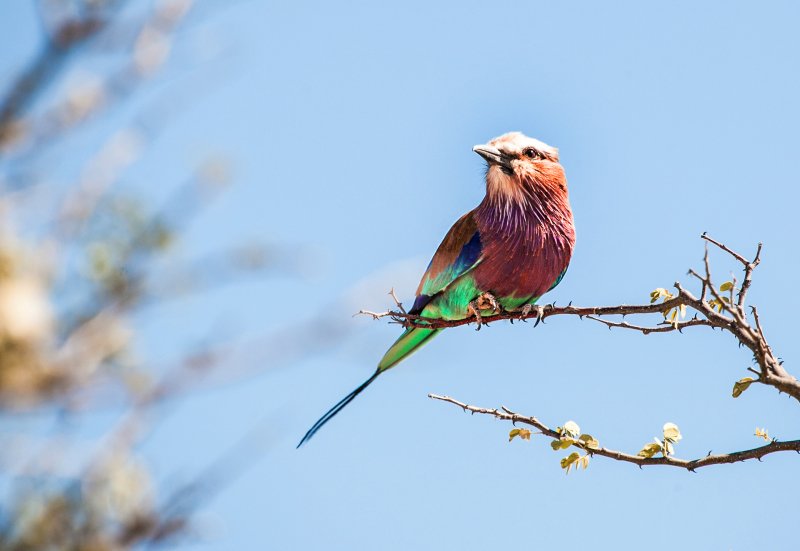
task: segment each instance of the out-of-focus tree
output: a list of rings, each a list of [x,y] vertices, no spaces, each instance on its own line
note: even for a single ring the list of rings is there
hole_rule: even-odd
[[[154,3],[117,0],[41,0],[37,5],[43,29],[43,46],[17,77],[0,88],[0,421],[10,424],[30,412],[52,417],[54,427],[44,435],[30,434],[37,446],[5,442],[0,457],[0,478],[8,489],[0,503],[0,550],[82,549],[94,551],[173,544],[194,533],[191,514],[236,474],[262,441],[259,427],[239,446],[216,458],[204,475],[167,493],[137,452],[138,443],[167,412],[152,405],[184,392],[227,359],[225,342],[186,351],[169,369],[153,369],[132,350],[133,338],[142,329],[133,321],[138,313],[156,303],[218,285],[247,273],[294,272],[299,253],[277,247],[246,245],[189,263],[165,262],[189,221],[230,181],[226,158],[208,158],[179,185],[171,198],[155,209],[143,192],[123,193],[115,186],[131,164],[150,149],[176,103],[190,103],[190,97],[133,101],[145,83],[178,72],[167,62],[193,7],[193,0],[161,0]],[[54,475],[72,442],[73,429],[98,407],[112,407],[120,419],[72,476]],[[113,128],[83,160],[78,181],[66,186],[53,184],[58,166],[51,156],[91,120],[108,122]],[[336,341],[338,328],[319,318],[307,332],[319,348]],[[315,348],[284,342],[282,361],[288,362]],[[85,66],[102,57],[104,70],[90,73]],[[132,118],[116,115],[132,104],[141,105]],[[200,17],[212,18],[214,6]],[[270,338],[258,345],[270,347]]]

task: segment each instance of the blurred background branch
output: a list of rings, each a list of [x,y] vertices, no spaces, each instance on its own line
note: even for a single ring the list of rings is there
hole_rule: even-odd
[[[166,67],[180,31],[195,4],[194,0],[163,0],[153,4],[118,0],[41,0],[38,4],[44,45],[7,87],[0,88],[0,388],[0,421],[11,424],[32,413],[52,419],[44,434],[22,434],[16,442],[4,442],[0,467],[7,492],[0,504],[0,549],[116,549],[171,545],[200,533],[191,516],[268,449],[274,437],[269,417],[193,479],[167,491],[138,451],[139,444],[172,410],[163,401],[187,393],[220,366],[249,361],[256,368],[230,369],[222,382],[290,361],[332,345],[341,332],[330,319],[303,322],[298,334],[316,337],[317,346],[295,343],[283,333],[258,339],[246,346],[215,335],[167,365],[153,366],[136,354],[133,343],[142,327],[135,321],[140,312],[190,294],[204,293],[247,277],[301,277],[307,250],[274,243],[246,243],[190,260],[173,259],[174,246],[190,224],[231,181],[230,161],[220,155],[202,160],[158,209],[142,193],[117,189],[130,166],[142,157],[175,114],[198,97],[196,88],[189,94],[169,88],[142,102],[135,94],[150,80],[180,72],[178,67]],[[82,124],[99,118],[111,125],[99,146],[83,154],[79,179],[66,186],[55,186],[54,166],[46,160],[46,152],[66,145]],[[76,436],[93,411],[110,411],[118,418],[112,427],[88,446]],[[283,351],[266,364],[258,359],[259,350],[274,349],[279,339]],[[79,465],[67,466],[69,455],[83,446]],[[101,71],[85,69],[96,59],[103,59]],[[133,109],[127,123],[113,113]]]

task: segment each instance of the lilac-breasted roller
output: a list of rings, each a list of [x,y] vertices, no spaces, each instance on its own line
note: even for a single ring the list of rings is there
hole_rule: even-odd
[[[560,164],[557,149],[513,131],[472,149],[488,162],[486,173],[486,194],[479,206],[459,219],[450,230],[436,252],[420,282],[413,307],[408,313],[426,317],[454,320],[475,316],[480,325],[481,315],[490,315],[497,310],[528,312],[540,297],[559,283],[567,271],[575,241],[575,232],[564,172]],[[382,373],[396,365],[438,334],[442,329],[407,328],[384,355],[373,376],[328,411],[306,434],[298,446],[303,444]]]

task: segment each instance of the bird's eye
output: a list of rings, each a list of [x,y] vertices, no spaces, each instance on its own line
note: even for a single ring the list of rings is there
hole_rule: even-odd
[[[529,148],[524,151],[524,155],[529,158],[534,159],[539,159],[542,157],[541,156],[538,151],[532,148]]]

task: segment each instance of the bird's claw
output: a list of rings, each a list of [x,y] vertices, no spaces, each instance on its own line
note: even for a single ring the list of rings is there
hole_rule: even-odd
[[[477,324],[476,331],[480,331],[482,323],[482,318],[479,311],[478,301],[477,299],[468,303],[467,316],[468,318],[474,316],[475,316]]]
[[[477,327],[476,331],[480,330],[483,323],[480,311],[492,309],[496,313],[502,313],[502,307],[496,299],[491,293],[486,292],[482,294],[474,300],[468,303],[467,316],[468,317],[476,316]]]
[[[492,308],[495,314],[502,314],[502,307],[493,295],[487,292],[480,296],[479,300],[482,298],[491,305]]]
[[[536,306],[537,310],[537,320],[533,327],[536,327],[540,322],[543,324],[545,323],[544,318],[545,313],[549,310],[549,311],[553,311],[555,309],[554,304],[547,304],[543,306]]]
[[[533,328],[537,327],[540,322],[544,324],[544,317],[545,307],[537,305],[536,308],[537,310],[536,321]]]
[[[543,306],[532,304],[525,304],[521,310],[519,319],[526,322],[525,317],[529,315],[532,310],[536,309],[536,322],[534,326],[535,328],[540,322],[545,324],[544,319],[545,314],[549,309],[550,311],[554,310],[553,304],[547,304]]]
[[[525,318],[530,312],[533,309],[534,305],[532,304],[525,304],[522,308],[520,313],[519,320],[527,323],[527,320]]]

